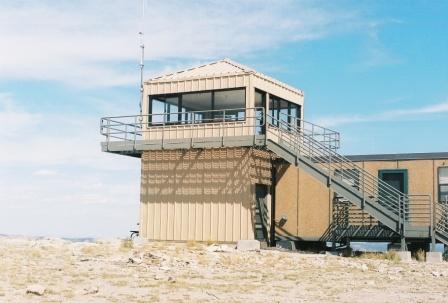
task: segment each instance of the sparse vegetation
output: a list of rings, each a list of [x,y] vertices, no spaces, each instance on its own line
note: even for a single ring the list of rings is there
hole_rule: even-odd
[[[393,261],[394,262],[399,262],[400,258],[398,254],[394,251],[389,251],[385,252],[359,252],[355,255],[358,257],[366,259],[385,260]]]
[[[424,250],[422,249],[420,249],[415,252],[415,259],[420,262],[424,262],[426,259],[426,254]]]
[[[121,241],[121,245],[120,247],[121,249],[126,251],[127,250],[133,249],[134,248],[133,241],[131,239],[127,238],[128,239],[124,239]]]
[[[232,249],[217,252],[201,243],[192,241],[187,243],[151,242],[136,244],[126,240],[108,241],[93,243],[53,243],[44,240],[45,250],[41,249],[41,242],[31,246],[25,241],[22,245],[10,244],[0,239],[0,298],[0,302],[51,302],[70,301],[83,302],[87,301],[116,302],[180,302],[184,301],[203,302],[211,301],[222,302],[298,302],[302,300],[309,302],[358,302],[360,297],[369,296],[374,302],[388,302],[405,303],[426,302],[429,297],[432,302],[444,302],[447,288],[445,280],[448,275],[448,263],[434,264],[415,262],[411,264],[398,262],[395,252],[379,253],[354,253],[358,258],[346,258],[316,254],[270,250],[262,250],[258,252],[242,252]],[[26,294],[26,288],[32,284],[39,284],[47,289],[42,296]],[[400,285],[400,298],[396,297],[396,285]]]

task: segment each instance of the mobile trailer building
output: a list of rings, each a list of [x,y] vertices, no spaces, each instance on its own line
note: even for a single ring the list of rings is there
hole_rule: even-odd
[[[448,242],[447,207],[445,203],[433,203],[434,192],[415,185],[410,193],[399,187],[391,174],[379,175],[369,168],[369,162],[358,158],[345,157],[337,153],[339,146],[339,133],[305,121],[303,117],[304,96],[302,91],[225,58],[219,61],[151,79],[144,83],[144,98],[142,115],[101,118],[101,132],[105,137],[102,147],[103,151],[141,158],[140,236],[156,240],[234,242],[241,239],[258,239],[272,244],[278,239],[288,238],[297,241],[340,241],[351,238],[362,238],[368,240],[399,240],[404,246],[407,241],[428,241],[432,238],[444,243]],[[343,220],[334,213],[349,214]],[[361,233],[353,234],[355,228],[368,236],[360,237]]]

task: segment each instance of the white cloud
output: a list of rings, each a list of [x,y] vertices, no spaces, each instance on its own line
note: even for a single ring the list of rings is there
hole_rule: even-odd
[[[403,109],[389,110],[378,113],[368,114],[364,115],[360,114],[340,115],[334,115],[326,117],[318,117],[314,120],[317,124],[328,127],[333,127],[344,124],[350,124],[367,122],[384,121],[390,121],[402,118],[410,117],[421,118],[425,117],[429,115],[438,114],[444,114],[448,113],[448,102],[439,103],[430,105],[416,108]]]
[[[11,93],[0,93],[0,136],[2,136],[6,139],[12,137],[16,137],[18,131],[23,131],[24,129],[28,129],[36,125],[40,121],[41,117],[39,114],[33,114],[26,111],[20,106],[14,102]],[[9,140],[5,140],[4,143],[5,143]]]
[[[138,39],[136,34],[139,30],[139,1],[107,1],[103,0],[89,1],[10,1],[2,1],[0,13],[0,34],[2,41],[0,52],[0,79],[25,79],[54,80],[75,85],[90,86],[105,86],[126,85],[137,82]],[[149,1],[144,26],[147,58],[153,60],[176,58],[188,60],[207,60],[220,57],[232,57],[262,49],[272,48],[284,42],[317,39],[332,33],[352,27],[359,17],[356,12],[306,1],[223,1],[205,0],[194,2],[172,0],[168,1]]]
[[[33,172],[34,177],[35,176],[54,176],[58,175],[58,172],[54,170],[48,169],[40,169]]]
[[[381,28],[387,25],[394,25],[401,24],[402,21],[395,19],[386,19],[384,20],[367,22],[365,26],[366,32],[366,39],[365,51],[364,56],[361,63],[356,66],[362,68],[368,68],[387,65],[396,64],[402,63],[402,59],[395,54],[381,41],[380,36],[380,32]]]
[[[14,95],[7,93],[0,93],[0,124],[4,125],[0,132],[1,147],[0,154],[0,229],[4,233],[22,233],[32,235],[84,236],[89,235],[126,235],[127,230],[134,227],[138,213],[140,164],[138,159],[113,155],[101,152],[98,118],[81,114],[62,115],[58,113],[32,112],[20,106],[21,102],[14,99]]]

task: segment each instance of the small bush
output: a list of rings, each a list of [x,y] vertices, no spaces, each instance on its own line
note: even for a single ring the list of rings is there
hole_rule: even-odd
[[[133,249],[134,245],[133,247],[133,242],[132,240],[128,238],[129,239],[123,239],[121,242],[121,246],[120,248],[124,250],[128,250]]]
[[[385,252],[368,252],[362,253],[359,255],[358,256],[362,258],[368,259],[387,260],[391,261],[396,262],[400,261],[400,258],[398,254],[394,251],[389,251]]]
[[[415,259],[419,262],[424,262],[426,259],[426,255],[424,250],[422,249],[420,249],[415,252]]]

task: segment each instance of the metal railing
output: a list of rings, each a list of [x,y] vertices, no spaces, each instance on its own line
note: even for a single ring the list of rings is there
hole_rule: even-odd
[[[108,117],[101,118],[100,133],[106,137],[106,142],[115,141],[127,141],[167,139],[177,139],[196,138],[210,136],[222,137],[229,136],[254,134],[259,133],[264,126],[264,108],[236,108],[234,109],[166,113],[140,115]]]
[[[260,107],[252,108],[235,108],[219,110],[162,113],[156,114],[122,116],[108,117],[101,118],[100,129],[100,133],[106,137],[106,142],[117,141],[126,141],[135,142],[138,140],[155,140],[197,138],[207,136],[214,137],[218,137],[242,135],[264,135],[267,117],[264,108]],[[292,121],[291,125],[294,125],[302,131],[306,136],[318,141],[330,149],[337,149],[340,145],[340,136],[338,132],[325,128],[299,118],[290,116],[284,117]]]
[[[337,179],[345,184],[354,191],[358,191],[362,197],[362,204],[368,199],[372,201],[386,210],[397,224],[396,231],[404,235],[405,221],[409,221],[410,215],[406,213],[409,209],[409,203],[415,199],[409,195],[404,194],[377,177],[371,174],[345,157],[339,154],[327,146],[304,133],[299,126],[268,116],[268,139],[269,135],[285,148],[297,155],[304,156],[322,168],[326,172],[330,185],[333,180]],[[426,205],[431,205],[429,198]],[[347,180],[357,180],[355,182]]]
[[[437,202],[435,206],[434,219],[435,231],[440,234],[445,238],[445,244],[448,244],[446,241],[448,241],[448,203],[446,202]]]
[[[293,116],[283,113],[279,113],[279,120],[287,123],[284,124],[282,123],[277,126],[290,130],[288,125],[292,124],[298,130],[302,132],[305,136],[309,136],[318,141],[331,148],[335,150],[340,148],[340,133],[338,132],[324,127],[302,119],[298,117]],[[272,120],[272,124],[276,124],[274,120]]]

